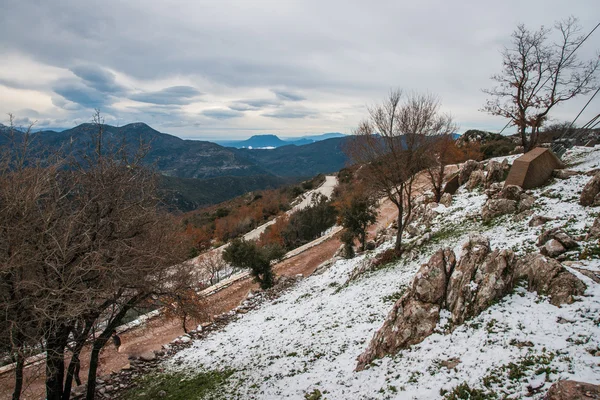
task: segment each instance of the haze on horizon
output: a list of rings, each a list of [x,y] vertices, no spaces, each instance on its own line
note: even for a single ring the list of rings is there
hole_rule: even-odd
[[[3,61],[0,68],[0,122],[7,123],[7,113],[14,114],[20,126],[37,120],[36,128],[69,128],[90,120],[94,109],[100,109],[108,124],[119,125],[143,121],[157,130],[190,139],[243,139],[256,134],[272,133],[284,138],[335,131],[349,134],[366,115],[366,106],[379,101],[393,88],[437,94],[464,131],[470,128],[499,131],[508,121],[480,112],[487,96],[480,89],[492,87],[491,75],[501,70],[501,47],[510,43],[510,34],[519,22],[533,30],[571,15],[577,16],[585,34],[598,23],[600,4],[592,0],[569,2],[554,0],[487,2],[463,1],[452,4],[439,0],[409,3],[387,0],[369,4],[359,1],[196,1],[167,1],[121,2],[116,0],[43,2],[29,0],[5,0],[0,11],[0,50]],[[589,96],[558,106],[552,115],[556,121],[572,120]],[[577,53],[581,59],[589,59],[600,46],[600,32],[596,32]],[[598,98],[579,119],[586,122],[600,106]]]

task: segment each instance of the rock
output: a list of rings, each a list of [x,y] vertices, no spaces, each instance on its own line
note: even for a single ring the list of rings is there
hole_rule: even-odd
[[[493,198],[497,196],[503,188],[504,185],[501,183],[492,183],[489,187],[489,188],[485,190],[485,194],[486,194],[488,198]]]
[[[565,247],[557,240],[556,239],[552,239],[545,243],[545,244],[540,250],[541,254],[549,256],[554,258],[566,252],[567,251]]]
[[[413,344],[418,343],[433,332],[439,320],[439,312],[444,300],[447,276],[452,273],[456,260],[454,253],[449,249],[440,249],[432,256],[428,263],[421,266],[416,276],[411,289],[400,299],[394,305],[382,327],[377,331],[366,350],[358,358],[357,371],[361,370],[374,359],[383,357],[388,354],[394,354],[399,350]]]
[[[156,355],[154,351],[148,351],[143,353],[142,353],[139,358],[141,361],[148,362],[153,361],[156,359]]]
[[[445,206],[448,207],[451,205],[452,201],[452,195],[449,193],[445,193],[441,196],[440,203],[441,204]]]
[[[196,328],[196,332],[198,332],[198,333],[202,332],[203,328],[202,324],[199,324]]]
[[[534,215],[531,219],[528,224],[531,227],[535,227],[540,226],[554,219],[546,216]]]
[[[187,336],[183,335],[185,336],[180,337],[180,343],[185,344],[189,343],[193,340],[188,336]]]
[[[543,399],[546,400],[587,400],[600,399],[600,386],[587,383],[567,380],[557,382],[552,385]]]
[[[461,363],[460,359],[454,357],[447,360],[445,360],[441,362],[440,363],[441,366],[447,368],[448,370],[455,369],[457,365]]]
[[[532,196],[524,193],[522,193],[520,197],[520,200],[518,204],[518,212],[522,212],[531,209],[535,201],[535,197]]]
[[[467,183],[465,187],[466,187],[467,190],[472,190],[476,188],[484,185],[486,180],[485,172],[481,170],[476,170],[471,173],[471,174]]]
[[[523,190],[520,186],[514,185],[510,185],[503,187],[503,189],[498,193],[497,198],[519,201],[521,200],[521,195],[523,194]]]
[[[71,395],[75,397],[81,396],[86,393],[87,387],[85,384],[74,387],[74,388],[71,389]]]
[[[482,218],[484,222],[488,222],[494,218],[501,215],[508,214],[514,214],[517,210],[517,202],[513,200],[505,199],[502,198],[498,199],[491,199],[486,202],[483,207],[482,212]]]
[[[370,241],[366,243],[366,250],[375,250],[376,246],[376,245],[374,241]]]
[[[558,179],[567,179],[573,176],[582,174],[581,173],[581,172],[571,170],[563,169],[555,169],[552,174],[552,176]]]
[[[548,240],[552,239],[557,232],[561,231],[561,227],[556,227],[551,229],[542,231],[538,239],[537,245],[540,246],[544,245]]]
[[[474,160],[469,160],[464,163],[463,164],[459,172],[458,177],[458,181],[460,186],[461,186],[466,183],[469,179],[473,171],[474,171],[479,168],[480,168],[480,163]]]
[[[593,238],[598,239],[600,239],[600,217],[596,217],[591,228],[590,228],[589,232],[587,236],[587,239]]]
[[[488,163],[486,168],[487,176],[486,174],[485,185],[486,187],[490,187],[492,183],[500,182],[504,180],[504,169],[503,165],[499,162],[493,160]]]
[[[570,304],[574,302],[574,296],[579,296],[584,294],[586,287],[584,283],[568,271],[557,261],[539,254],[532,254],[519,261],[517,268],[517,278],[527,278],[528,282],[528,289],[550,297],[550,303],[556,306],[563,304]]]
[[[158,397],[162,398],[165,397],[166,397],[167,393],[166,391],[162,390],[157,393]]]
[[[524,147],[522,146],[516,146],[511,153],[513,155],[520,154],[524,152]]]
[[[580,197],[579,205],[585,206],[600,205],[600,199],[598,195],[600,192],[600,173],[597,173],[585,186],[582,191]]]
[[[555,239],[561,243],[567,250],[571,250],[575,248],[579,247],[579,244],[568,235],[562,231],[558,231],[554,236],[554,240]]]
[[[444,186],[443,191],[444,193],[448,193],[452,195],[457,191],[460,185],[459,182],[459,176],[460,175],[456,174],[452,176]]]
[[[515,261],[514,253],[509,250],[500,250],[490,251],[489,240],[481,236],[472,236],[463,248],[459,263],[448,284],[446,300],[447,308],[452,314],[452,320],[453,324],[459,324],[472,317],[477,315],[495,301],[503,296],[513,288],[513,280]]]

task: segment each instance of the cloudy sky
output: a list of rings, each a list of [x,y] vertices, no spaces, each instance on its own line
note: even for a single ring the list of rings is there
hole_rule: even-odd
[[[570,15],[577,16],[586,34],[600,21],[600,2],[596,0],[415,1],[391,0],[211,0],[207,1],[143,0],[118,1],[64,0],[3,0],[0,5],[0,122],[7,123],[7,113],[13,113],[22,126],[34,120],[37,128],[53,127],[67,128],[90,120],[94,109],[101,109],[107,123],[120,125],[141,120],[161,131],[187,138],[241,138],[260,133],[274,133],[285,136],[338,131],[349,134],[366,114],[366,106],[381,100],[391,88],[439,94],[445,111],[451,112],[463,130],[475,128],[499,131],[507,121],[478,111],[487,97],[480,89],[492,86],[489,76],[501,69],[501,46],[509,44],[511,31],[520,22],[534,29]],[[558,120],[572,120],[587,99],[580,99],[557,109],[553,116]],[[578,52],[581,58],[591,58],[600,46],[600,30]],[[586,121],[600,109],[600,99],[596,99],[582,119]]]

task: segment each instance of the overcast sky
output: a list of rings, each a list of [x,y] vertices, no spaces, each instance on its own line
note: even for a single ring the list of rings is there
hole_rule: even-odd
[[[392,87],[440,95],[444,110],[453,114],[462,131],[473,128],[499,131],[507,121],[479,111],[487,97],[480,90],[492,86],[489,76],[501,70],[501,46],[509,44],[511,31],[521,22],[534,29],[570,15],[578,17],[586,34],[600,21],[600,0],[443,1],[361,0],[241,0],[179,1],[167,0],[93,1],[81,0],[1,0],[0,9],[0,122],[7,123],[7,113],[13,113],[20,124],[37,121],[36,127],[70,127],[90,120],[95,107],[102,111],[107,123],[121,125],[142,120],[158,130],[187,138],[243,138],[263,132],[287,136],[337,131],[349,134],[366,114],[366,106],[382,100]],[[558,120],[572,120],[587,99],[579,99],[557,109],[552,116]],[[600,29],[579,49],[580,58],[591,58],[600,47]],[[600,108],[598,97],[580,119],[588,121]]]

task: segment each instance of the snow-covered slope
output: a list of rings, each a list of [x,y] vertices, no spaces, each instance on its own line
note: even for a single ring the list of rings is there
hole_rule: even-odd
[[[541,398],[552,382],[562,379],[573,379],[600,384],[600,327],[600,285],[569,267],[588,287],[586,294],[573,304],[559,308],[550,304],[545,297],[521,288],[452,332],[447,332],[445,315],[434,334],[409,349],[377,361],[365,371],[354,372],[357,356],[363,352],[374,333],[380,328],[394,302],[411,282],[417,270],[438,248],[448,246],[457,252],[470,233],[481,232],[490,238],[492,248],[510,248],[519,254],[537,251],[535,243],[541,230],[560,225],[573,236],[585,234],[599,209],[577,205],[578,196],[589,177],[581,174],[534,191],[536,214],[557,218],[541,227],[528,227],[529,217],[519,221],[513,216],[501,216],[485,226],[478,215],[487,197],[482,193],[459,190],[450,207],[438,206],[431,241],[422,247],[412,261],[402,261],[366,274],[347,284],[347,280],[352,271],[377,253],[391,247],[391,243],[385,244],[375,251],[352,259],[338,261],[323,273],[305,279],[276,300],[246,314],[225,328],[177,355],[168,366],[174,370],[183,369],[191,373],[204,370],[235,369],[224,390],[226,398],[257,399],[303,398],[317,388],[326,399],[437,399],[465,382],[471,388],[495,394],[500,398],[522,398],[531,390],[532,398]],[[600,147],[593,149],[579,148],[569,152],[564,159],[574,165],[572,169],[587,170],[600,167]],[[572,267],[600,271],[600,259],[588,259],[564,264]]]

